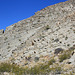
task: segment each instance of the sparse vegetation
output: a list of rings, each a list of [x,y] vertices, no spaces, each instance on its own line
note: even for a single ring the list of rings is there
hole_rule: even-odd
[[[33,75],[34,74],[45,74],[47,72],[48,74],[47,69],[50,67],[48,65],[40,64],[39,65],[32,67],[34,68],[29,69],[29,73]]]
[[[4,63],[0,64],[0,72],[6,72],[10,73],[8,72],[15,73],[15,75],[22,75],[23,74],[25,70],[22,68],[18,68],[20,67],[14,64]]]
[[[55,63],[55,61],[53,57],[49,62],[48,60],[48,65],[53,65],[51,64]]]
[[[61,67],[58,66],[50,68],[51,69],[49,70],[54,72],[54,75],[57,74],[61,74],[62,70]]]
[[[27,67],[25,68],[22,67],[22,68],[14,64],[4,63],[0,64],[0,72],[7,72],[10,73],[8,72],[13,73],[16,75],[30,74],[42,74],[49,73],[51,69],[49,67],[51,64],[55,62],[55,61],[56,60],[52,59],[46,64],[40,64],[30,68]]]
[[[35,65],[34,67],[28,68],[28,67],[25,67],[25,68],[24,67],[20,67],[14,64],[9,64],[9,63],[2,63],[2,64],[0,64],[0,73],[3,73],[3,72],[14,73],[15,75],[27,75],[28,73],[29,75],[43,75],[43,74],[49,74],[49,73],[53,73],[53,74],[61,74],[64,71],[63,68],[61,68],[61,66],[59,66],[60,65],[55,63],[56,61],[55,61],[54,57],[52,57],[48,62],[45,62],[45,63],[39,63],[38,65]],[[71,55],[72,54],[73,50],[66,50],[66,51],[64,51],[58,55],[59,57],[59,61],[62,62],[67,59],[70,58]],[[53,66],[53,65],[55,65]],[[54,63],[54,64],[53,63]],[[52,67],[51,67],[52,66]]]
[[[60,56],[59,54],[59,61],[62,62],[65,60],[70,58],[72,53],[72,50],[68,50],[64,51]]]

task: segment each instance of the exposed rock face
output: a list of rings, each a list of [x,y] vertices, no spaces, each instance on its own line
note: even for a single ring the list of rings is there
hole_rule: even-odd
[[[64,49],[65,50],[66,50],[73,46],[74,44],[75,46],[75,0],[71,0],[69,1],[68,1],[57,4],[50,6],[47,7],[35,13],[35,15],[27,19],[20,21],[19,22],[12,25],[6,28],[5,32],[2,30],[0,30],[0,62],[8,61],[8,59],[11,63],[15,63],[19,65],[24,66],[28,64],[30,65],[28,66],[33,66],[36,61],[41,61],[40,56],[44,56],[44,59],[48,59],[48,57],[46,56],[52,57],[55,50],[55,49],[60,48]],[[71,58],[75,58],[74,54]],[[73,64],[74,62],[75,60],[73,60]]]
[[[3,28],[1,31],[0,29],[0,34],[1,36],[4,32]]]

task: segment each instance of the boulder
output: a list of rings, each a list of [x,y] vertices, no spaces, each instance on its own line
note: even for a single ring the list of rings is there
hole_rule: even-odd
[[[57,54],[64,50],[65,49],[59,48],[55,49],[54,55],[55,54]]]

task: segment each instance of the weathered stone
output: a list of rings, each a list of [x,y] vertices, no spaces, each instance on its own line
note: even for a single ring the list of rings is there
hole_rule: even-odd
[[[64,50],[65,49],[59,48],[55,49],[54,55],[55,54],[57,54]]]
[[[72,50],[75,50],[75,45],[73,45],[73,46],[68,49]]]
[[[1,53],[0,55],[1,57]]]
[[[35,62],[39,61],[39,57],[35,57],[34,60]]]
[[[69,60],[69,62],[72,62],[70,63],[74,65],[75,63],[75,54],[72,56],[71,57]]]
[[[1,36],[4,32],[3,28],[1,31],[0,29],[0,34]]]
[[[54,42],[58,42],[59,40],[60,39],[55,39]]]

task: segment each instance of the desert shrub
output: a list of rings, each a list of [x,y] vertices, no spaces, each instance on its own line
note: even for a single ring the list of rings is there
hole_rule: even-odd
[[[46,74],[50,72],[49,66],[53,64],[55,61],[53,57],[50,61],[47,61],[49,62],[45,64],[44,62],[44,64],[40,64],[35,66],[29,69],[31,70],[27,71],[30,72],[28,73],[33,75],[34,74]]]
[[[27,66],[26,68],[20,67],[14,64],[4,63],[0,64],[0,72],[3,73],[3,72],[14,73],[16,75],[27,75],[27,74],[31,75],[35,75],[36,73],[36,75],[40,74],[44,75],[42,74],[47,74],[51,71],[50,70],[49,66],[55,62],[54,58],[53,60],[52,58],[48,63],[44,64],[46,63],[41,64],[43,63],[33,66],[35,67],[28,68]]]
[[[31,70],[28,71],[30,75],[31,73],[32,75],[37,74],[43,74],[41,75],[49,73],[49,65],[48,64],[44,65],[46,64],[40,64],[36,66],[35,66],[29,69]]]
[[[48,65],[52,65],[55,61],[53,57],[49,62],[48,60]]]
[[[67,50],[65,51],[60,55],[59,56],[59,61],[62,62],[65,60],[70,58],[72,53],[72,51],[71,50]]]
[[[62,62],[64,62],[62,61],[66,59],[69,58],[69,55],[67,55],[66,53],[62,55],[61,54],[59,58],[61,63]]]
[[[29,69],[29,74],[33,74],[31,75],[35,74],[39,74],[40,72],[40,66],[35,66]]]
[[[57,67],[50,68],[50,73],[52,70],[54,75],[59,74],[61,74],[62,70],[60,66],[55,66]]]
[[[14,64],[4,63],[3,63],[1,64],[0,65],[0,72],[8,72],[15,73],[15,75],[22,75],[23,74],[25,69],[23,68],[18,68],[20,67]]]
[[[47,69],[50,67],[48,65],[40,64],[37,66],[36,66],[29,68],[21,68],[18,66],[14,64],[4,63],[3,62],[0,66],[0,72],[3,73],[4,72],[6,72],[10,73],[8,72],[13,73],[16,75],[24,75],[28,74],[32,75],[37,74],[41,74],[47,72],[46,68]]]

